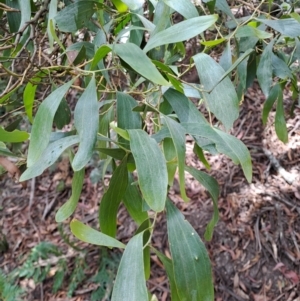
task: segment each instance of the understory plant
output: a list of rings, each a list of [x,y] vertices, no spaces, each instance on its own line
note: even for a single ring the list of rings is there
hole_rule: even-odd
[[[189,202],[185,186],[185,173],[189,174],[206,188],[212,198],[213,214],[206,228],[205,239],[211,240],[218,217],[218,201],[219,189],[217,181],[203,170],[209,170],[206,154],[224,153],[236,164],[240,164],[247,181],[251,183],[252,171],[250,152],[241,141],[229,133],[238,115],[247,88],[257,79],[266,98],[262,114],[264,124],[272,108],[276,103],[275,130],[280,140],[287,142],[287,130],[284,117],[283,90],[288,85],[292,91],[295,105],[299,94],[296,75],[298,68],[297,61],[300,57],[300,19],[293,2],[283,6],[271,1],[233,1],[229,4],[224,0],[191,1],[187,0],[127,0],[45,1],[1,0],[0,4],[1,20],[1,85],[5,87],[0,97],[0,103],[7,118],[4,126],[0,127],[1,155],[11,157],[20,165],[26,160],[26,168],[19,180],[23,182],[38,176],[57,161],[63,153],[68,155],[73,172],[72,195],[55,214],[58,224],[72,216],[79,202],[87,167],[95,152],[102,162],[102,177],[109,168],[113,173],[100,201],[99,212],[99,228],[93,228],[73,218],[70,224],[71,231],[78,239],[95,245],[124,249],[111,296],[112,301],[156,300],[147,288],[151,267],[150,255],[155,254],[163,264],[169,280],[172,301],[214,301],[212,269],[208,253],[202,240],[168,195],[177,174],[182,202]],[[125,206],[129,214],[136,224],[136,231],[126,245],[118,239],[117,215],[121,203]],[[159,225],[157,215],[166,215],[170,258],[152,245],[152,238]],[[203,164],[202,171],[185,163],[187,135],[193,140],[194,152]],[[199,78],[192,84],[185,77],[194,67]],[[18,148],[14,151],[14,145],[29,140],[28,152]],[[188,44],[195,45],[192,53],[186,60]],[[207,110],[199,111],[198,104]]]

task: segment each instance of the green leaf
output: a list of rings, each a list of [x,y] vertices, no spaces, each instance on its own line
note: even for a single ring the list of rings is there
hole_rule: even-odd
[[[28,152],[27,161],[27,166],[30,167],[38,160],[42,153],[48,145],[51,133],[53,121],[56,111],[62,99],[72,84],[74,80],[71,80],[51,93],[40,105],[34,120],[32,127]]]
[[[138,103],[134,98],[127,94],[121,92],[117,92],[117,117],[118,127],[125,130],[130,129],[138,129],[142,128],[142,120],[140,114],[140,113],[131,111],[138,105]],[[124,147],[129,148],[129,142],[125,140],[126,139],[120,137],[119,141]]]
[[[251,157],[249,151],[245,145],[241,141],[235,137],[221,131],[215,128],[212,128],[209,124],[187,123],[180,123],[186,130],[186,132],[194,137],[198,144],[197,137],[203,137],[215,143],[217,150],[221,153],[223,153],[232,159],[235,164],[241,164],[243,170],[246,178],[250,183],[252,179],[252,170]]]
[[[273,37],[273,34],[258,29],[248,25],[244,25],[244,26],[238,28],[238,29],[235,35],[237,38],[248,37],[253,37],[253,36],[263,40],[264,39],[269,39]]]
[[[34,100],[37,87],[40,82],[42,78],[41,77],[42,73],[40,72],[39,71],[31,80],[31,82],[28,82],[24,90],[23,97],[23,101],[25,109],[26,115],[27,113],[28,118],[31,123],[33,122],[32,113]]]
[[[169,103],[172,107],[181,122],[193,122],[203,124],[207,124],[207,122],[203,115],[199,112],[195,105],[183,94],[175,90],[170,88],[164,93],[164,97]]]
[[[201,44],[207,47],[213,47],[222,43],[227,40],[223,38],[219,39],[218,39],[210,41],[200,41]]]
[[[214,301],[214,293],[211,264],[205,246],[196,232],[192,227],[184,218],[181,212],[168,200],[166,204],[167,216],[167,224],[170,247],[173,263],[174,273],[178,294],[181,300]]]
[[[123,197],[123,201],[125,206],[133,220],[139,225],[145,221],[148,217],[148,216],[147,212],[143,211],[143,200],[138,189],[136,185],[133,185],[134,181],[133,175],[129,174],[128,177],[128,185],[125,193]]]
[[[177,156],[178,166],[179,177],[180,191],[182,199],[187,202],[189,199],[186,194],[185,187],[185,176],[184,172],[185,160],[186,145],[185,134],[185,129],[178,123],[172,119],[166,116],[164,116],[164,120],[166,121],[166,124],[169,129],[175,148]]]
[[[139,185],[143,196],[146,202],[152,210],[159,212],[163,210],[165,206],[165,202],[167,194],[168,177],[165,159],[159,147],[154,139],[149,137],[147,133],[142,130],[128,130],[130,137],[130,144],[132,153],[135,160],[138,176]]]
[[[262,112],[262,117],[263,125],[266,125],[268,116],[274,104],[278,97],[280,92],[282,92],[279,84],[277,84],[271,88],[269,95],[264,104]]]
[[[275,130],[278,137],[283,143],[287,143],[288,141],[288,135],[286,123],[284,116],[283,97],[283,90],[279,91],[277,103],[275,119]]]
[[[52,34],[51,25],[54,29],[56,25],[55,19],[54,19],[57,14],[57,12],[58,0],[51,0],[49,6],[48,22],[47,26],[47,30],[49,42],[50,49],[52,52],[53,48],[54,38]],[[50,22],[52,19],[52,25]]]
[[[96,87],[95,77],[93,76],[89,83],[87,87],[79,99],[76,105],[74,113],[74,120],[76,129],[77,129],[80,140],[79,148],[77,152],[72,163],[72,166],[75,172],[81,169],[88,163],[92,155],[93,148],[97,139],[97,135],[99,124],[98,101]]]
[[[283,60],[276,55],[274,54],[272,54],[272,64],[274,75],[284,80],[288,78],[292,79],[293,77],[293,75],[290,69],[284,60]]]
[[[116,169],[113,174],[107,191],[105,193],[100,203],[100,209],[99,218],[100,228],[102,232],[112,237],[115,237],[116,233],[117,216],[117,212],[121,201],[126,191],[128,184],[127,159],[126,156],[121,163]]]
[[[84,167],[83,169],[75,172],[74,173],[72,181],[72,192],[71,196],[65,204],[60,207],[55,216],[56,223],[57,222],[63,222],[73,214],[77,206],[81,193],[83,185],[85,172],[85,171]]]
[[[273,53],[272,51],[273,45],[275,40],[273,39],[264,50],[261,56],[259,64],[257,70],[257,78],[261,88],[265,96],[268,97],[272,82],[272,67],[271,69],[272,63],[272,57]]]
[[[167,257],[160,252],[154,249],[153,249],[155,253],[161,261],[163,264],[167,274],[169,281],[170,284],[171,298],[172,301],[180,301],[183,300],[179,298],[175,280],[174,273],[173,263],[172,260]]]
[[[21,20],[21,12],[7,12],[7,16],[9,28],[11,34],[14,33],[18,32],[20,26]],[[19,6],[20,0],[6,0],[6,5],[17,10],[21,9],[20,8],[20,4]]]
[[[223,12],[230,17],[236,22],[235,18],[226,0],[216,0],[215,6]]]
[[[237,95],[234,86],[229,77],[224,78],[222,81],[215,86],[216,82],[216,79],[222,78],[225,72],[221,66],[212,58],[206,54],[201,53],[193,56],[200,80],[201,83],[205,91],[211,91],[209,90],[214,89],[209,93],[202,91],[203,96],[206,101],[210,111],[222,122],[227,130],[228,130],[232,127],[233,123],[237,118],[239,113],[239,103]]]
[[[144,0],[122,0],[122,2],[123,2],[131,9],[129,10],[135,11],[143,7],[144,3]]]
[[[210,166],[208,161],[206,159],[202,149],[196,142],[194,145],[193,151],[197,156],[199,159],[204,165],[206,169],[210,170]]]
[[[219,186],[216,180],[212,177],[203,172],[192,167],[190,167],[186,166],[185,168],[187,172],[188,172],[207,189],[211,196],[212,197],[214,210],[213,216],[206,228],[205,234],[204,235],[205,239],[209,241],[212,239],[213,233],[214,228],[217,223],[219,219],[219,213],[217,201],[218,201],[219,193]]]
[[[176,11],[181,14],[184,18],[189,19],[200,16],[199,15],[198,12],[196,8],[192,3],[191,1],[187,0],[179,0],[175,1],[169,0],[163,0],[164,3],[169,6]]]
[[[42,174],[45,169],[52,165],[67,148],[79,142],[79,137],[77,136],[70,136],[58,140],[49,144],[33,165],[32,165],[21,175],[20,180],[20,181],[24,181],[34,177],[36,177]]]
[[[110,52],[111,52],[111,48],[110,47],[106,45],[101,45],[97,50],[93,58],[90,68],[90,70],[93,70],[102,59]]]
[[[71,111],[65,98],[63,98],[55,114],[54,118],[54,122],[55,124],[58,129],[62,129],[65,125],[68,125],[71,121]]]
[[[100,1],[88,0],[83,1],[77,1],[68,5],[55,16],[55,20],[60,31],[67,32],[73,32],[84,27],[92,16],[101,6]]]
[[[30,1],[27,1],[19,0],[20,9],[21,13],[21,20],[19,28],[20,31],[29,20],[30,22],[31,16],[31,5]]]
[[[111,299],[111,301],[144,301],[148,300],[148,296],[147,291],[145,278],[143,258],[143,232],[133,237],[129,242],[126,247],[124,252],[119,266]]]
[[[165,157],[167,162],[168,180],[168,184],[169,186],[173,186],[174,179],[178,164],[177,165],[176,152],[175,147],[172,139],[170,138],[164,138],[163,141],[163,149]]]
[[[0,129],[0,141],[14,143],[22,142],[27,140],[29,138],[29,134],[27,132],[23,131],[15,130],[11,132],[4,130],[1,126]]]
[[[71,221],[70,226],[72,232],[78,239],[91,244],[103,246],[121,248],[125,248],[125,245],[117,240],[102,233],[90,227],[85,225],[79,221],[78,220],[75,220]]]
[[[271,20],[263,19],[259,18],[261,19],[255,19],[259,22],[261,22],[277,31],[286,36],[293,38],[300,36],[300,25],[296,20],[292,18],[285,19]]]
[[[164,30],[157,33],[151,37],[143,50],[145,53],[154,48],[162,45],[166,45],[171,43],[175,43],[187,40],[201,33],[207,29],[215,23],[217,19],[217,15],[212,15],[208,16],[202,16],[193,18],[183,21]]]
[[[113,50],[119,57],[123,60],[133,69],[138,73],[147,79],[151,81],[160,85],[168,86],[170,85],[159,72],[151,61],[143,51],[136,45],[132,43],[128,43],[124,44],[118,44],[114,45]]]

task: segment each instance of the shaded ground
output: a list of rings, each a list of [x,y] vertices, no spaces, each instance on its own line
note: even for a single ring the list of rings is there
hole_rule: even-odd
[[[278,141],[273,127],[274,113],[272,112],[267,126],[263,128],[260,114],[264,98],[256,87],[249,93],[241,107],[241,114],[232,132],[246,144],[252,155],[254,176],[251,184],[247,183],[240,168],[223,155],[207,156],[212,168],[209,173],[218,180],[221,190],[219,201],[220,221],[215,230],[213,240],[207,243],[214,270],[216,297],[218,301],[235,300],[272,301],[279,300],[296,301],[300,300],[300,179],[300,109],[296,107],[294,117],[288,117],[289,143],[285,145]],[[75,250],[66,241],[67,236],[86,252],[88,268],[83,269],[88,278],[95,274],[103,256],[96,247],[81,243],[69,236],[68,223],[63,224],[65,240],[61,238],[54,216],[57,208],[67,200],[70,194],[70,170],[67,161],[63,159],[56,167],[34,181],[29,182],[26,191],[7,177],[1,178],[0,191],[0,224],[9,244],[9,251],[0,256],[0,267],[3,271],[8,272],[21,265],[32,248],[40,241],[49,241],[61,247],[67,260],[69,270],[74,269],[75,261],[81,253]],[[183,203],[178,196],[178,188],[174,186],[170,196],[182,210],[188,220],[202,237],[207,223],[212,215],[212,204],[206,191],[191,177],[187,174],[188,195],[191,199],[190,203]],[[90,300],[91,294],[100,285],[84,280],[75,291],[73,298],[66,298],[66,285],[56,294],[52,293],[53,279],[50,277],[41,284],[35,285],[32,281],[24,280],[19,283],[28,291],[26,300]],[[92,226],[97,227],[97,216],[98,200],[102,193],[101,184],[93,185],[88,176],[85,181],[84,191],[75,217]],[[153,254],[152,259],[153,270],[148,285],[151,292],[155,292],[159,300],[169,300],[167,280],[161,264]],[[159,218],[152,244],[168,255],[165,218],[162,214]],[[136,228],[122,207],[119,214],[119,239],[126,242]],[[192,144],[188,142],[187,164],[205,170],[192,151]],[[292,177],[293,183],[289,184],[270,162],[279,161],[287,176]],[[286,110],[291,106],[290,95],[286,95]],[[55,272],[55,259],[51,264],[50,274]],[[108,293],[111,284],[105,283]]]

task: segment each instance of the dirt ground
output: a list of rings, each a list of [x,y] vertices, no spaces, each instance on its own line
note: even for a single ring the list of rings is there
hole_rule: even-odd
[[[221,189],[219,201],[220,220],[215,230],[212,241],[206,243],[213,266],[216,301],[277,301],[300,301],[300,137],[300,108],[296,107],[293,116],[286,115],[289,135],[289,141],[286,145],[278,141],[274,129],[274,112],[271,113],[267,126],[263,127],[260,116],[264,98],[256,86],[247,93],[241,108],[240,118],[236,121],[232,134],[241,139],[249,149],[253,160],[253,181],[249,185],[244,177],[240,167],[235,165],[224,155],[207,155],[211,168],[208,173],[216,177]],[[22,264],[34,246],[43,241],[49,241],[61,247],[68,261],[68,268],[72,270],[75,258],[79,256],[79,252],[75,250],[61,237],[54,217],[57,210],[70,196],[70,169],[67,160],[62,159],[55,167],[34,180],[28,182],[26,190],[7,176],[1,177],[0,188],[0,226],[7,239],[9,250],[0,255],[0,269],[7,273]],[[202,237],[207,223],[212,215],[212,202],[208,194],[188,173],[186,177],[187,192],[192,202],[185,203],[180,199],[176,184],[171,191],[170,196]],[[57,294],[52,294],[53,278],[50,273],[55,267],[54,260],[49,276],[41,285],[28,280],[21,280],[19,284],[28,291],[26,300],[89,300],[95,285],[87,281],[81,283],[71,299],[67,297],[65,285]],[[97,227],[97,212],[99,199],[102,193],[102,184],[92,184],[89,174],[93,167],[88,171],[79,205],[76,212],[75,217],[94,227]],[[158,259],[153,254],[151,276],[147,286],[161,301],[170,300],[166,276]],[[97,247],[81,243],[69,235],[68,221],[63,226],[65,233],[76,246],[85,249],[88,266],[83,273],[91,276],[97,272],[101,255]],[[122,207],[118,216],[118,238],[126,242],[135,230],[135,226]],[[162,213],[158,220],[153,241],[154,246],[168,255],[165,217]],[[186,164],[205,170],[192,152],[193,146],[188,140]],[[291,105],[290,96],[287,92],[285,99],[287,113]],[[280,171],[276,167],[276,161],[282,167]],[[65,186],[61,188],[62,182]]]

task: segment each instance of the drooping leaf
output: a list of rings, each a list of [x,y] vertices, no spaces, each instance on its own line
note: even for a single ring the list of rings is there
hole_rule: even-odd
[[[84,167],[83,169],[75,172],[74,173],[72,181],[72,192],[71,196],[66,203],[65,203],[60,207],[55,216],[56,223],[57,222],[62,222],[71,216],[74,212],[77,206],[81,193],[83,185],[85,172],[85,171]]]
[[[139,225],[145,221],[148,217],[148,216],[147,212],[143,211],[143,200],[138,189],[136,185],[133,185],[134,181],[134,180],[131,174],[129,174],[128,177],[128,185],[125,193],[123,197],[123,201],[125,206],[133,220]]]
[[[189,19],[200,16],[199,15],[198,12],[196,8],[192,3],[191,1],[187,0],[179,0],[175,1],[169,0],[163,0],[163,2],[182,15],[184,18]]]
[[[20,181],[24,181],[38,176],[43,173],[44,170],[50,166],[55,163],[55,162],[64,151],[69,147],[79,142],[79,138],[76,134],[76,136],[71,136],[63,138],[49,144],[43,152],[35,162],[29,167],[27,169],[20,177]]]
[[[9,131],[7,131],[1,127],[0,128],[0,141],[5,142],[16,143],[25,141],[29,138],[29,134],[27,132],[18,130],[15,130],[11,132]]]
[[[237,95],[234,87],[231,81],[228,77],[225,78],[219,83],[215,86],[217,80],[223,76],[225,72],[221,66],[215,62],[215,60],[206,54],[202,53],[193,56],[200,80],[200,81],[203,86],[205,91],[209,91],[213,89],[212,91],[208,93],[203,91],[203,96],[206,101],[210,111],[222,122],[227,130],[228,130],[232,127],[233,123],[237,118],[239,109],[239,103]]]
[[[212,15],[208,16],[202,16],[193,18],[183,21],[164,30],[159,32],[151,37],[143,50],[145,53],[154,48],[163,45],[184,41],[193,37],[201,33],[207,29],[215,23],[217,19],[217,15]]]
[[[51,25],[54,29],[56,24],[54,17],[58,14],[57,13],[58,0],[51,0],[49,4],[49,8],[48,21],[47,30],[49,42],[50,49],[52,52],[53,48],[54,38],[52,34]],[[52,19],[52,24],[50,24],[50,22]]]
[[[174,271],[174,275],[178,293],[181,300],[214,301],[214,292],[212,278],[212,271],[209,257],[204,244],[195,230],[184,218],[181,212],[168,200],[166,204],[167,214],[167,226]]]
[[[125,245],[117,240],[98,231],[90,227],[85,225],[79,221],[74,219],[75,220],[71,221],[70,226],[72,233],[79,239],[85,242],[96,245],[111,247],[121,248],[125,248]]]
[[[84,27],[91,17],[101,6],[100,1],[88,0],[83,1],[77,1],[68,5],[55,16],[55,20],[59,29],[64,32],[73,32]]]
[[[152,210],[159,212],[163,210],[165,206],[165,202],[167,194],[168,177],[166,163],[162,153],[155,140],[149,137],[147,133],[142,130],[128,130],[130,137],[130,144],[132,153],[135,160],[138,176],[138,182],[144,198],[146,202]]]
[[[285,80],[288,78],[292,79],[293,75],[290,69],[286,63],[276,55],[274,54],[272,54],[272,64],[274,75],[284,80]]]
[[[226,44],[226,46],[221,56],[219,63],[222,68],[226,71],[232,66],[232,55],[230,42],[229,40]]]
[[[173,186],[174,179],[176,171],[178,166],[177,162],[177,158],[176,151],[172,138],[164,138],[163,141],[163,149],[165,157],[167,162],[168,180],[168,184],[169,186]]]
[[[101,45],[97,50],[94,56],[91,64],[90,69],[93,70],[97,65],[111,50],[111,48],[109,46],[105,45]]]
[[[185,176],[184,172],[185,160],[186,145],[185,136],[185,129],[178,123],[171,118],[167,117],[169,116],[164,116],[164,120],[166,121],[166,124],[169,129],[175,148],[177,156],[179,179],[180,191],[182,199],[187,202],[189,199],[186,194],[185,187]]]
[[[203,163],[206,168],[206,169],[210,170],[210,166],[207,160],[206,159],[202,149],[196,142],[194,145],[193,151],[197,156],[202,163]]]
[[[93,148],[96,142],[99,123],[98,102],[96,88],[96,83],[94,75],[85,90],[79,99],[76,105],[74,113],[74,118],[75,126],[77,130],[80,140],[79,148],[73,160],[72,165],[75,172],[81,169],[87,164],[90,159],[92,155]]]
[[[135,112],[131,110],[138,105],[137,101],[134,98],[127,94],[121,92],[117,92],[117,117],[118,127],[125,130],[132,129],[141,129],[142,127],[142,120],[139,112]],[[129,142],[123,139],[119,140],[119,142],[123,144],[124,147],[128,146],[129,149]]]
[[[9,27],[10,33],[14,33],[18,32],[20,26],[21,20],[21,12],[16,11],[12,12],[8,11],[7,14],[8,23]],[[6,0],[6,5],[16,10],[20,10],[20,7],[19,0]]]
[[[151,81],[160,85],[168,86],[170,85],[159,72],[151,61],[143,51],[136,45],[132,43],[128,43],[124,44],[118,44],[114,45],[113,50],[119,57],[123,60],[133,69],[138,73],[147,79]]]
[[[160,252],[155,249],[154,250],[155,253],[161,261],[162,262],[167,274],[169,281],[170,284],[171,298],[172,301],[180,301],[183,300],[179,298],[176,284],[174,275],[174,271],[173,264],[172,260],[167,257]]]
[[[243,171],[248,182],[251,182],[252,178],[252,168],[251,157],[249,151],[245,145],[241,141],[235,137],[217,129],[212,127],[208,124],[188,123],[181,123],[184,128],[185,128],[187,133],[193,136],[198,143],[197,137],[203,137],[213,142],[216,146],[217,150],[221,153],[223,153],[232,159],[235,164],[241,164]]]
[[[28,152],[27,161],[27,166],[29,167],[33,165],[39,158],[42,153],[48,145],[51,133],[54,116],[59,105],[62,99],[74,81],[72,80],[61,86],[52,92],[40,105],[34,120],[32,127]]]
[[[112,295],[111,301],[137,301],[148,300],[148,296],[147,291],[145,277],[143,259],[143,232],[133,237],[129,242],[126,247],[121,260],[118,270]]]
[[[19,30],[22,30],[25,25],[29,20],[30,22],[31,16],[31,5],[30,1],[21,1],[19,0],[20,9],[21,13],[21,20],[19,28]]]
[[[275,40],[273,39],[264,50],[261,56],[259,64],[257,70],[257,78],[261,88],[265,96],[268,97],[272,82],[272,56],[273,52],[272,51],[273,45]]]
[[[99,217],[100,228],[102,232],[114,238],[116,234],[117,218],[117,214],[118,208],[123,197],[126,191],[128,183],[127,158],[126,156],[119,166],[115,170],[110,181],[108,189],[105,193],[101,200],[100,204],[100,208]]]
[[[28,118],[31,123],[33,122],[32,113],[35,94],[37,87],[40,82],[42,78],[41,77],[42,73],[39,72],[32,78],[30,82],[28,82],[24,90],[23,97],[23,101],[25,109],[26,115],[27,113]]]
[[[112,0],[112,1],[114,5],[117,9],[119,13],[122,13],[127,11],[128,9],[128,7],[120,0]]]
[[[263,31],[248,25],[244,25],[244,26],[238,28],[238,29],[235,35],[237,38],[248,37],[256,37],[260,39],[269,39],[273,37],[273,34],[268,32]]]
[[[216,4],[215,4],[218,9],[219,9],[234,20],[236,22],[235,18],[226,0],[216,0]]]
[[[259,22],[261,22],[277,31],[286,36],[293,38],[300,36],[300,25],[295,19],[291,18],[286,18],[288,19],[267,20],[269,19],[255,19]]]
[[[185,168],[187,172],[188,172],[207,189],[211,196],[213,201],[213,205],[214,209],[213,216],[206,228],[205,234],[204,235],[205,239],[209,241],[212,239],[213,233],[214,228],[217,223],[219,219],[219,213],[217,201],[218,201],[219,193],[219,186],[216,180],[212,177],[203,172],[192,167],[190,167],[186,166]]]
[[[282,92],[279,84],[277,84],[271,88],[269,95],[264,104],[262,112],[262,119],[264,126],[267,122],[267,119],[270,112],[274,104],[278,97],[280,92]]]
[[[282,142],[287,143],[288,141],[288,135],[286,123],[284,115],[283,98],[283,92],[284,91],[280,90],[278,96],[276,109],[275,120],[275,130],[278,137]]]

